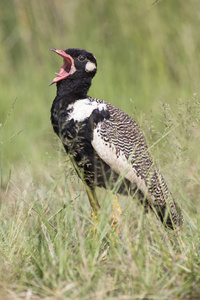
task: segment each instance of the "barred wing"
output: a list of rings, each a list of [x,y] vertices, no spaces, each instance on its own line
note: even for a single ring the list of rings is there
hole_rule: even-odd
[[[162,175],[154,163],[143,134],[136,122],[129,116],[122,111],[110,104],[105,102],[108,110],[110,114],[110,118],[98,123],[93,132],[93,136],[92,145],[100,158],[114,170],[117,174],[121,174],[131,182],[136,184],[138,188],[149,202],[149,204],[154,206],[161,218],[164,216],[167,205],[166,206],[166,201],[168,204],[171,216],[168,218],[167,223],[171,223],[171,217],[174,224],[177,225],[182,222],[182,215],[179,220],[178,208],[173,200]]]

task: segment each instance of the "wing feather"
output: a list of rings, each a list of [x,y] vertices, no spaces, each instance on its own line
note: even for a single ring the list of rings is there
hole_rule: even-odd
[[[114,170],[117,174],[121,174],[131,182],[136,184],[138,188],[156,209],[159,215],[163,216],[165,212],[166,206],[169,207],[174,224],[183,224],[183,219],[179,208],[172,198],[162,174],[154,163],[143,133],[135,121],[128,115],[111,104],[106,102],[104,102],[111,118],[105,119],[97,124],[93,132],[93,136],[92,145],[100,158]],[[171,221],[168,217],[167,223],[171,226]]]
[[[110,118],[97,124],[97,126],[94,130],[92,144],[95,150],[103,161],[107,163],[117,174],[121,174],[132,183],[136,183],[137,187],[142,191],[145,196],[152,204],[160,206],[166,206],[166,200],[170,195],[166,184],[162,175],[157,167],[154,163],[151,154],[148,149],[147,143],[143,133],[135,121],[125,113],[109,103],[105,103],[110,114]]]

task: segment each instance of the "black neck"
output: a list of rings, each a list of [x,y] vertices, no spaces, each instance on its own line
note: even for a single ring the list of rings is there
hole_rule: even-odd
[[[76,78],[75,80],[71,79],[68,78],[57,83],[57,95],[54,100],[53,103],[51,110],[51,119],[53,127],[55,132],[59,135],[59,129],[58,120],[64,111],[65,114],[67,114],[67,109],[68,105],[76,101],[76,100],[83,99],[87,97],[87,93],[91,85],[91,81],[92,79],[93,78],[90,77],[86,78]]]
[[[63,98],[68,99],[72,101],[85,98],[90,87],[92,78],[88,77],[89,78],[80,78],[72,79],[68,78],[57,83],[57,96],[60,98],[65,97]]]

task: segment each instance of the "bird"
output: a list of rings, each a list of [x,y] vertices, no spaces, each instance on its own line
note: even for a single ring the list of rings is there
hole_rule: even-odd
[[[68,156],[69,156],[78,175],[82,180],[85,186],[92,209],[95,216],[99,215],[100,205],[96,196],[95,187],[101,187],[113,190],[115,194],[136,195],[145,208],[153,210],[164,225],[169,228],[175,229],[183,224],[183,217],[179,206],[174,200],[160,171],[153,159],[146,141],[144,134],[134,119],[124,112],[110,103],[100,99],[89,96],[88,91],[92,83],[92,80],[97,71],[97,61],[94,55],[90,52],[86,50],[77,48],[69,48],[66,50],[59,50],[51,47],[50,50],[61,56],[63,60],[63,64],[59,72],[49,85],[56,83],[57,87],[57,92],[51,108],[51,121],[54,131],[60,139]]]

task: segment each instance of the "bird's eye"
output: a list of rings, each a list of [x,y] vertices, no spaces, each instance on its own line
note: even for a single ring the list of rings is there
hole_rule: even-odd
[[[86,56],[82,55],[80,55],[79,54],[78,59],[80,62],[84,62],[86,60]]]

